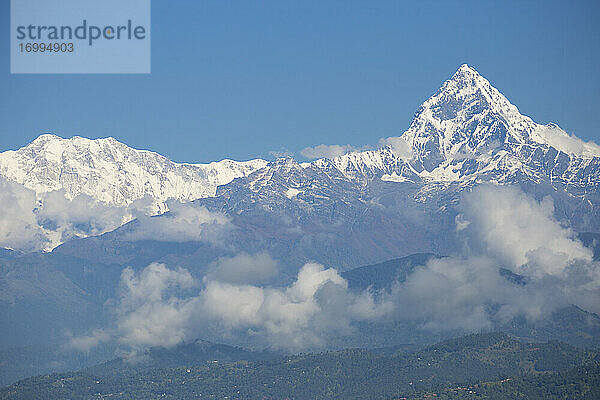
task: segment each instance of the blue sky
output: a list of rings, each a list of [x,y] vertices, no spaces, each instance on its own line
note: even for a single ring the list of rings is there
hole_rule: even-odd
[[[0,150],[20,148],[45,131],[68,137],[78,135],[93,138],[111,136],[132,146],[154,150],[176,161],[205,162],[225,158],[244,159],[269,156],[269,151],[296,151],[319,144],[374,144],[382,137],[400,135],[409,125],[416,108],[465,62],[477,69],[526,114],[538,122],[554,122],[584,140],[600,141],[600,24],[596,21],[600,12],[599,1],[287,1],[182,1],[152,0],[152,73],[148,75],[10,75],[9,70],[9,1],[1,1],[0,8],[3,23],[0,53],[4,55],[0,68]]]

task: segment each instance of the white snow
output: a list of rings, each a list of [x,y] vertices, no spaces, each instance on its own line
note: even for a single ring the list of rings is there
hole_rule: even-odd
[[[394,171],[392,174],[386,174],[382,175],[381,179],[382,181],[397,182],[399,183],[404,182],[410,182],[410,180],[403,176],[399,175]]]
[[[160,202],[164,202],[170,198],[187,201],[215,195],[217,186],[226,184],[239,177],[243,177],[267,165],[267,161],[260,159],[241,162],[226,159],[221,161],[204,164],[175,163],[161,155],[150,151],[133,149],[113,138],[97,139],[93,140],[80,137],[64,139],[54,135],[45,134],[19,150],[0,153],[0,176],[21,184],[39,194],[56,190],[65,190],[68,197],[72,198],[82,193],[111,205],[129,205],[134,201],[148,196]]]
[[[332,159],[332,164],[350,179],[360,179],[367,176],[380,176],[382,180],[397,181],[410,178],[403,175],[405,170],[430,182],[469,182],[484,174],[494,174],[499,181],[507,180],[518,171],[525,175],[532,176],[545,173],[539,169],[540,161],[530,159],[537,148],[544,154],[552,148],[569,155],[568,166],[557,171],[561,180],[567,183],[577,179],[591,162],[599,163],[600,146],[592,142],[586,142],[566,133],[554,124],[544,125],[538,124],[525,115],[473,68],[463,63],[450,80],[446,81],[438,91],[421,105],[410,126],[401,136],[382,139],[380,143],[386,147],[370,151],[352,152]],[[468,167],[461,171],[467,161],[477,164],[475,170]],[[312,164],[318,168],[325,164],[323,160],[317,160]],[[597,182],[600,177],[583,178]],[[551,179],[557,178],[552,174]]]
[[[302,191],[298,189],[294,188],[288,188],[285,194],[288,199],[291,199],[295,197],[300,193],[302,193]]]
[[[600,162],[600,146],[568,134],[555,125],[541,125],[524,115],[474,69],[465,64],[432,96],[422,104],[410,126],[401,136],[382,139],[382,147],[376,150],[354,151],[333,158],[298,164],[291,160],[281,161],[276,167],[261,159],[240,162],[227,159],[207,164],[175,163],[155,152],[133,149],[112,138],[91,140],[79,137],[65,139],[52,135],[42,135],[30,144],[18,150],[0,153],[0,176],[21,184],[39,194],[61,189],[71,198],[83,193],[103,202],[114,205],[128,205],[138,199],[150,196],[160,204],[171,198],[186,201],[215,195],[217,187],[262,169],[247,186],[254,191],[271,180],[275,168],[280,168],[279,173],[291,176],[301,170],[312,168],[326,170],[326,175],[338,180],[337,171],[344,179],[364,181],[375,178],[395,182],[413,181],[417,177],[435,183],[470,182],[482,176],[497,181],[505,181],[518,172],[530,176],[549,174],[540,167],[541,161],[532,157],[546,154],[552,147],[566,154],[554,157],[557,167],[549,173],[551,179],[570,183],[599,181],[600,177],[585,171],[596,171]],[[284,193],[289,198],[297,197],[299,189],[290,188]]]

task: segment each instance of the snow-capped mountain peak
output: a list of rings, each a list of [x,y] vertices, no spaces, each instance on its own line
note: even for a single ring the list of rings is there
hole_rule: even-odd
[[[526,177],[538,182],[544,180],[578,186],[599,184],[600,146],[569,135],[554,124],[541,125],[524,115],[498,90],[472,67],[463,64],[449,80],[434,94],[419,107],[409,128],[403,135],[382,140],[385,146],[377,150],[354,152],[332,159],[332,163],[350,179],[359,179],[374,177],[396,182],[423,180],[431,182],[464,182],[468,184],[485,181],[498,182],[512,182]],[[323,162],[318,160],[313,163],[317,166]]]
[[[175,163],[154,152],[131,148],[113,138],[91,140],[80,137],[66,139],[46,133],[19,150],[0,153],[0,176],[23,185],[39,193],[63,189],[70,198],[82,193],[104,202],[116,205],[127,205],[138,199],[148,196],[159,202],[172,198],[186,200],[215,196],[218,187],[242,177],[251,190],[260,191],[262,187],[277,187],[284,191],[290,188],[299,189],[301,181],[314,182],[321,177],[332,182],[343,180],[358,182],[364,188],[373,179],[394,182],[456,182],[470,185],[476,182],[512,182],[525,177],[534,181],[562,182],[571,186],[590,187],[600,183],[600,147],[568,135],[554,124],[542,125],[521,114],[513,104],[472,67],[464,64],[436,92],[419,107],[409,128],[401,136],[384,139],[385,146],[373,150],[352,152],[338,157],[300,164],[286,158],[272,163],[259,159],[242,162],[227,160],[206,164]]]
[[[336,225],[341,218],[359,222],[367,210],[410,199],[425,204],[431,199],[456,199],[462,191],[482,183],[500,184],[513,183],[564,193],[567,198],[576,200],[578,206],[593,207],[596,218],[600,191],[600,147],[567,134],[554,124],[542,125],[525,116],[473,68],[463,64],[454,75],[420,106],[410,127],[400,136],[383,139],[381,147],[301,164],[288,157],[270,162],[259,159],[242,162],[227,160],[205,164],[176,163],[157,153],[131,148],[113,138],[89,139],[77,136],[67,139],[51,134],[43,134],[22,149],[0,153],[0,185],[6,180],[18,183],[36,192],[37,198],[28,193],[29,220],[36,221],[43,216],[43,208],[53,211],[44,200],[56,194],[47,192],[62,190],[69,199],[84,194],[104,203],[134,208],[142,203],[145,212],[164,212],[167,199],[186,201],[200,199],[198,203],[232,215],[250,214],[259,216],[268,211],[279,213],[286,224],[297,219],[317,215]],[[60,225],[66,230],[52,229],[42,217],[40,224],[53,235],[48,242],[53,246],[61,242],[72,225]],[[127,218],[81,234],[86,235],[105,231],[134,217],[125,209]],[[134,203],[141,198],[151,198],[154,209],[148,210],[146,201]],[[435,200],[429,205],[433,211],[438,209]]]
[[[427,101],[431,103],[439,103],[442,98],[458,100],[459,104],[465,109],[473,107],[487,107],[493,112],[504,117],[511,126],[520,129],[518,125],[526,121],[526,125],[533,122],[530,118],[521,115],[517,107],[513,104],[485,78],[474,69],[466,64],[462,64],[455,74],[439,89],[438,93]]]
[[[182,200],[191,200],[214,195],[218,186],[228,183],[236,178],[245,176],[267,165],[267,161],[259,159],[242,162],[227,160],[205,164],[176,163],[159,154],[145,150],[133,149],[111,137],[98,139],[89,139],[77,136],[67,139],[51,134],[43,134],[26,146],[18,150],[0,153],[0,176],[40,193],[63,189],[67,196],[72,198],[80,194],[86,194],[97,200],[113,205],[127,205],[138,199],[148,196],[159,202],[163,202],[170,198]]]
[[[528,142],[531,134],[538,126],[528,117],[521,115],[516,107],[473,68],[463,64],[458,70],[434,95],[424,102],[418,110],[410,127],[402,136],[412,151],[414,160],[413,164],[417,170],[431,171],[447,160],[486,152],[491,148],[496,148],[511,144],[522,144]]]

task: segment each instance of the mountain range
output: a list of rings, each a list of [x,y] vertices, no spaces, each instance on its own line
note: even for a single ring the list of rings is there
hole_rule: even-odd
[[[312,168],[331,173],[333,169],[348,180],[362,181],[373,178],[396,182],[421,181],[430,183],[469,182],[509,182],[525,178],[540,182],[545,181],[594,192],[600,182],[600,146],[571,137],[554,124],[540,125],[524,115],[474,69],[464,64],[437,92],[419,107],[408,130],[401,136],[384,141],[387,145],[375,150],[352,152],[329,160],[323,159],[299,165],[303,169]],[[45,133],[28,145],[16,151],[6,151],[0,154],[0,175],[40,193],[63,189],[72,197],[85,193],[98,200],[117,205],[129,204],[139,198],[150,196],[163,201],[170,198],[188,200],[214,196],[217,187],[266,167],[267,171],[258,176],[268,176],[278,164],[259,159],[242,162],[227,160],[205,164],[175,163],[154,152],[133,149],[112,138],[92,140],[80,137],[65,139]]]
[[[524,343],[502,333],[472,335],[445,341],[410,352],[381,349],[373,351],[354,349],[323,353],[281,356],[249,352],[242,349],[203,342],[187,343],[166,351],[154,351],[151,361],[134,365],[117,359],[75,372],[47,375],[26,379],[0,390],[0,399],[26,399],[51,397],[57,399],[77,399],[110,397],[134,399],[217,398],[243,399],[280,398],[313,399],[415,399],[432,398],[455,399],[503,399],[526,398],[531,399],[598,398],[600,375],[597,352],[581,350],[560,342],[538,343]]]
[[[289,158],[269,162],[261,159],[240,162],[228,160],[206,164],[178,164],[154,152],[133,149],[112,138],[91,140],[79,137],[65,139],[49,134],[42,135],[21,150],[0,152],[0,176],[33,190],[37,195],[62,189],[69,199],[84,194],[109,205],[124,206],[144,198],[153,199],[155,213],[168,210],[165,202],[170,199],[185,201],[213,198],[206,203],[236,215],[253,208],[273,209],[282,207],[296,214],[324,213],[335,219],[336,208],[354,204],[350,213],[360,213],[371,205],[387,201],[389,191],[401,193],[406,197],[403,202],[434,204],[437,199],[456,201],[462,191],[483,183],[520,185],[538,197],[550,194],[555,199],[560,218],[567,218],[575,229],[585,231],[599,225],[600,146],[569,135],[554,124],[542,125],[525,116],[473,68],[465,64],[432,96],[419,107],[409,128],[401,136],[382,139],[382,146],[373,150],[356,151],[330,159],[319,159],[312,162],[298,162]]]
[[[393,290],[394,283],[403,282],[420,267],[466,247],[457,231],[462,199],[479,186],[515,186],[539,203],[558,223],[575,233],[598,261],[600,214],[600,147],[571,136],[554,124],[538,124],[521,112],[473,68],[463,64],[441,88],[419,107],[409,128],[401,136],[382,139],[380,147],[302,163],[290,157],[273,160],[223,161],[207,164],[180,164],[151,151],[133,149],[111,138],[93,140],[77,137],[66,139],[46,133],[21,149],[0,153],[0,185],[18,194],[0,196],[6,211],[0,218],[0,270],[0,349],[22,360],[44,352],[62,360],[52,366],[51,356],[40,372],[88,365],[114,350],[109,346],[102,354],[74,361],[59,354],[65,340],[108,325],[115,316],[114,304],[122,298],[124,269],[135,275],[156,263],[186,271],[203,282],[231,260],[258,258],[279,265],[279,271],[266,282],[267,292],[289,295],[302,267],[315,262],[338,270],[350,294]],[[533,322],[521,317],[498,321],[498,327],[529,340],[560,339],[580,346],[598,346],[600,317],[578,306],[557,307],[549,318]],[[354,326],[362,337],[342,337],[331,343],[334,347],[411,345],[430,343],[452,333],[420,330],[419,322],[402,323],[361,321]],[[517,287],[527,287],[527,278],[499,263],[489,269]],[[4,382],[32,372],[32,365],[16,372],[9,362],[2,372]],[[55,234],[50,246],[15,246],[39,238],[49,232]],[[499,304],[483,304],[486,311],[498,312]],[[140,201],[153,205],[142,212],[135,208]],[[27,218],[11,221],[20,211],[29,212]],[[21,236],[10,230],[16,227],[33,234]],[[260,336],[248,329],[250,339]],[[14,204],[25,204],[17,212]]]
[[[112,138],[92,140],[81,137],[66,139],[50,134],[43,134],[27,146],[15,151],[7,151],[0,154],[0,175],[10,180],[23,185],[39,194],[56,190],[64,190],[70,198],[83,194],[89,195],[95,199],[113,205],[127,205],[138,199],[148,196],[162,203],[170,198],[186,201],[214,195],[217,186],[225,184],[236,178],[244,176],[266,166],[267,162],[259,159],[243,162],[228,160],[206,164],[184,164],[172,162],[165,157],[150,151],[132,149]]]

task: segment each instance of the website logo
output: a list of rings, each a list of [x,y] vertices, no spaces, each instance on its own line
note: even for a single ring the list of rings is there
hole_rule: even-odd
[[[11,0],[11,73],[150,73],[150,0]]]

